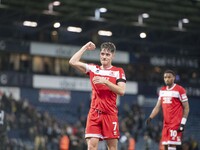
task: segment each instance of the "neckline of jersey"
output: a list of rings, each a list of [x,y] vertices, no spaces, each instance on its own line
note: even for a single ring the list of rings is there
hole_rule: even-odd
[[[175,84],[170,88],[169,89],[167,85],[167,89],[167,90],[171,90],[177,85]]]
[[[108,70],[112,68],[113,66],[111,64],[111,66],[107,68],[103,68],[103,66],[100,66],[100,69],[104,70]]]

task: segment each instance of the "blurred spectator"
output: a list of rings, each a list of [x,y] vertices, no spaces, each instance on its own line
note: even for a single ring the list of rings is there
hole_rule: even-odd
[[[188,142],[183,142],[182,146],[182,150],[193,150],[191,149],[190,148],[190,143]]]
[[[136,142],[133,136],[130,135],[130,133],[126,132],[126,136],[128,137],[128,150],[135,150]]]
[[[129,141],[127,136],[125,133],[121,134],[118,145],[120,146],[118,146],[120,150],[127,150],[128,148]]]
[[[199,150],[198,142],[195,140],[193,136],[190,136],[188,142],[189,140],[190,146],[190,150]]]
[[[34,144],[34,150],[44,150],[45,148],[45,139],[43,135],[39,134],[38,133],[35,137]]]
[[[59,150],[69,150],[69,145],[70,141],[68,136],[66,134],[62,134],[59,142]]]
[[[150,150],[152,144],[152,140],[150,136],[146,133],[144,135],[144,143],[145,141],[144,145],[144,149],[146,150]]]
[[[7,131],[6,127],[7,129],[6,118],[6,114],[4,108],[3,100],[1,98],[0,101],[0,144],[1,142],[0,146],[0,150],[6,150],[7,136]]]

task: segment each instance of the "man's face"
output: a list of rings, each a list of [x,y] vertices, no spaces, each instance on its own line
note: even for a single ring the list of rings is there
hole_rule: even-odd
[[[111,50],[103,49],[100,51],[100,61],[102,65],[107,65],[105,66],[110,65],[111,65],[113,57],[114,57],[114,54],[109,51]]]
[[[165,73],[164,76],[164,81],[167,86],[172,86],[173,85],[175,80],[175,76],[172,75],[174,74],[169,73]]]

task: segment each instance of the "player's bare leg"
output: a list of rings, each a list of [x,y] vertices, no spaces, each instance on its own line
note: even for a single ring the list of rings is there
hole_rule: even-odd
[[[88,150],[97,150],[98,148],[98,146],[99,138],[95,138],[94,137],[90,138],[87,138],[86,140],[88,148]]]
[[[108,139],[110,140],[106,140],[107,144],[108,150],[117,150],[118,145],[117,147],[118,141],[118,139]]]

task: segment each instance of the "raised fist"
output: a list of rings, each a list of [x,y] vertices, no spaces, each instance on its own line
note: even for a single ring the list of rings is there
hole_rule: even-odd
[[[94,43],[90,41],[91,42],[86,43],[85,46],[87,50],[94,50],[96,47]]]

